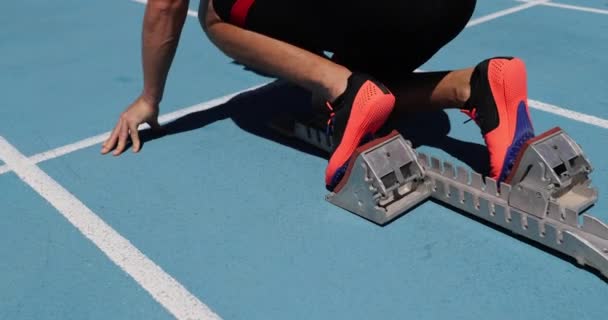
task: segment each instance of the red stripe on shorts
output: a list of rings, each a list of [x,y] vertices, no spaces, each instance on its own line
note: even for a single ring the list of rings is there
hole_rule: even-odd
[[[237,0],[232,7],[230,15],[231,22],[235,24],[240,27],[245,27],[245,23],[247,15],[251,7],[255,0]]]

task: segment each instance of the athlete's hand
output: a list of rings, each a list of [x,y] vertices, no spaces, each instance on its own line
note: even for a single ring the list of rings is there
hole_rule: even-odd
[[[158,122],[159,107],[158,103],[152,103],[142,97],[140,97],[130,105],[121,115],[115,127],[107,140],[102,145],[101,153],[106,154],[114,149],[113,155],[118,157],[125,149],[130,136],[133,152],[138,152],[141,147],[141,142],[139,136],[138,128],[140,124],[146,123],[150,126],[152,130],[160,130],[161,128]]]

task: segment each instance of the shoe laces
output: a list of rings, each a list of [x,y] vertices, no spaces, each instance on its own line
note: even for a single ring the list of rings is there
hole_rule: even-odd
[[[332,105],[328,102],[326,102],[326,106],[329,111],[329,117],[327,121],[326,132],[327,135],[329,136],[333,134],[335,118],[335,111]]]
[[[473,108],[469,110],[465,109],[461,109],[461,112],[468,116],[471,119],[466,120],[465,123],[466,123],[472,120],[476,122],[479,126],[479,115],[476,108]]]

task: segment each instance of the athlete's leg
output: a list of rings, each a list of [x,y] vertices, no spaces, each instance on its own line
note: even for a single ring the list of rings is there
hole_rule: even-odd
[[[350,45],[337,52],[333,59],[337,62],[347,65],[352,69],[372,74],[386,85],[396,97],[395,113],[406,113],[443,108],[460,108],[468,98],[470,90],[470,81],[473,67],[437,72],[413,72],[430,60],[436,53],[453,40],[462,32],[474,12],[476,0],[451,1],[447,0],[408,1],[390,0],[379,0],[362,4],[364,10],[358,10],[372,16],[381,14],[385,11],[390,11],[386,15],[393,18],[382,24],[374,24],[353,32],[347,40]],[[363,46],[358,50],[349,50],[349,46]]]
[[[211,41],[228,56],[253,69],[262,70],[268,74],[294,83],[313,92],[322,95],[326,100],[333,101],[346,89],[347,80],[351,73],[348,69],[321,56],[287,42],[229,23],[220,18],[214,8],[213,1],[209,0],[207,6],[203,0],[199,12],[199,17],[202,26]]]
[[[381,84],[366,74],[356,73],[321,56],[310,52],[321,50],[331,50],[336,43],[335,39],[341,39],[340,28],[332,28],[331,22],[336,10],[319,11],[321,5],[327,8],[330,4],[322,1],[246,0],[221,0],[204,8],[206,12],[202,23],[211,40],[224,52],[239,62],[250,67],[292,82],[322,96],[327,102],[329,108],[340,112],[330,114],[329,126],[339,128],[340,138],[336,139],[337,147],[330,157],[325,176],[326,187],[332,190],[342,176],[342,171],[352,154],[365,138],[379,130],[388,118],[394,106],[394,96]],[[318,28],[317,24],[327,27],[327,31]]]
[[[497,57],[482,61],[472,68],[444,72],[424,73],[416,73],[401,81],[395,81],[388,84],[397,97],[397,104],[393,116],[395,121],[408,116],[412,112],[450,108],[459,108],[469,114],[479,126],[489,151],[490,161],[490,171],[489,176],[499,181],[504,180],[510,172],[518,152],[525,141],[535,136],[528,107],[527,92],[527,77],[525,64],[521,59],[510,57]]]
[[[412,112],[431,111],[435,111],[443,109],[454,108],[462,109],[470,96],[470,82],[474,67],[447,71],[427,72],[418,72],[405,75],[402,79],[390,81],[386,81],[388,87],[395,93],[397,100],[394,116],[406,116]]]

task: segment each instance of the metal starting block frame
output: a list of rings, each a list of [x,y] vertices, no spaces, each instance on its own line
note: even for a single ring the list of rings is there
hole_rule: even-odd
[[[500,227],[576,259],[577,263],[595,268],[608,279],[608,225],[591,215],[583,212],[597,201],[597,190],[591,186],[589,175],[592,171],[592,167],[579,145],[560,128],[556,127],[528,141],[522,149],[509,177],[499,185],[495,180],[464,168],[415,151],[408,140],[395,131],[386,136],[359,147],[351,159],[344,177],[336,189],[325,197],[327,201],[377,224],[385,225],[427,199],[432,198]],[[292,132],[291,136],[330,152],[334,149],[333,140],[314,124],[294,120],[285,127],[283,122],[282,132]]]

